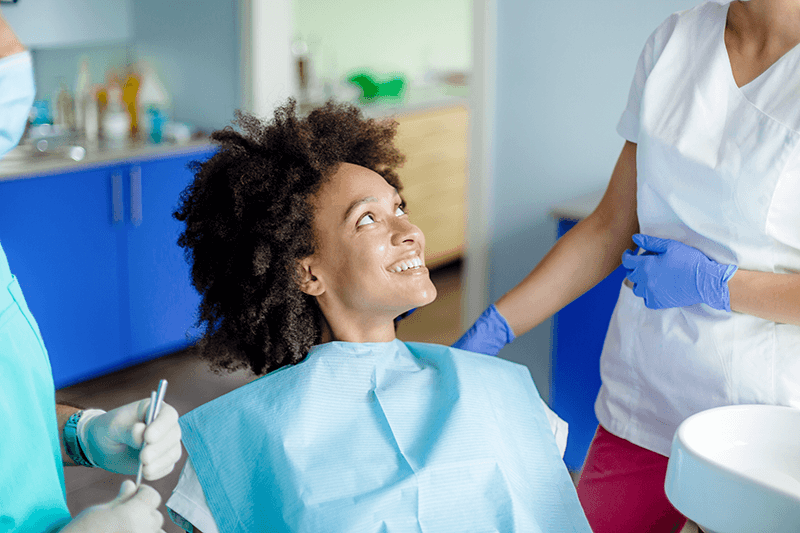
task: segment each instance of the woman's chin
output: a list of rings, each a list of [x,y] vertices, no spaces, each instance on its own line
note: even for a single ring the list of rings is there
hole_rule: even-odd
[[[436,300],[437,294],[437,290],[431,281],[430,283],[430,287],[422,292],[420,295],[419,302],[415,307],[422,307],[431,303]]]
[[[420,296],[414,304],[410,304],[403,308],[403,310],[396,315],[395,320],[399,319],[401,320],[411,315],[416,310],[428,305],[434,301],[437,295],[435,287],[432,287],[432,291]]]

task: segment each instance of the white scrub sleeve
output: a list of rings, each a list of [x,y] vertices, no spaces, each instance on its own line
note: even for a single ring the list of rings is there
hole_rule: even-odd
[[[648,38],[640,55],[629,92],[628,103],[617,125],[617,131],[622,137],[631,142],[638,144],[640,107],[645,84],[649,75],[664,49],[677,23],[679,14],[677,12],[665,20]]]
[[[567,444],[568,428],[568,423],[556,415],[542,399],[542,403],[552,431],[554,435],[557,446],[562,458],[564,457]]]
[[[193,533],[194,526],[204,533],[219,533],[219,530],[209,508],[203,491],[196,474],[190,457],[187,457],[185,464],[180,476],[179,481],[171,496],[165,505],[172,521],[189,533]]]

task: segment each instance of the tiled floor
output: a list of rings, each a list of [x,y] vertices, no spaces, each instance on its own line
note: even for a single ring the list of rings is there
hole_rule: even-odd
[[[249,382],[254,377],[242,372],[220,375],[214,374],[190,349],[57,391],[57,400],[75,403],[84,407],[94,407],[108,410],[149,396],[150,391],[155,389],[160,378],[167,379],[169,384],[166,400],[181,414]],[[432,277],[438,292],[437,301],[417,311],[400,324],[397,336],[404,340],[450,344],[460,336],[460,266],[456,264],[433,272]],[[102,470],[79,467],[67,467],[65,473],[68,505],[73,516],[90,505],[106,502],[115,497],[125,476],[109,473]],[[149,484],[161,493],[163,502],[168,498],[176,484],[185,459],[185,453],[172,474]],[[162,505],[161,510],[165,517],[165,533],[178,533],[182,531],[168,519]]]

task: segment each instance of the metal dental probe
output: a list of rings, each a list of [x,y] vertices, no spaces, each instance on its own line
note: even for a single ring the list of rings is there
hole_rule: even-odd
[[[159,383],[157,391],[152,391],[150,397],[151,401],[149,407],[145,423],[147,427],[156,419],[160,411],[164,398],[168,384],[167,380],[162,379]],[[138,489],[141,483],[143,471],[143,466],[140,457],[136,481],[136,488]]]

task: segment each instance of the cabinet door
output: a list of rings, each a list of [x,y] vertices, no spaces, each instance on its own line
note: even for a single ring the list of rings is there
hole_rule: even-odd
[[[38,323],[50,357],[56,388],[62,387],[111,370],[122,365],[124,355],[121,350],[120,291],[121,245],[125,237],[121,217],[121,194],[116,194],[118,221],[114,222],[112,168],[0,182],[0,239],[8,257],[11,269],[18,279],[31,311]]]
[[[178,205],[180,194],[193,178],[187,166],[191,160],[209,158],[210,151],[146,162],[130,167],[130,218],[127,225],[130,338],[131,363],[185,347],[197,339],[193,329],[200,297],[191,285],[189,270],[182,248],[176,244],[183,225],[171,216]]]
[[[421,229],[426,238],[425,259],[428,266],[434,268],[462,256],[465,237],[466,166],[467,156],[468,116],[466,108],[459,106],[396,117],[399,124],[396,145],[407,158],[404,166],[398,171],[404,186],[402,193],[408,205],[411,221]]]
[[[620,266],[594,287],[558,312],[553,319],[553,344],[552,348],[550,402],[552,409],[569,424],[569,438],[564,459],[568,468],[573,471],[580,471],[582,467],[598,423],[594,410],[595,401],[601,385],[599,362],[606,334],[626,270]],[[558,226],[558,238],[562,236],[579,221],[560,218]]]

